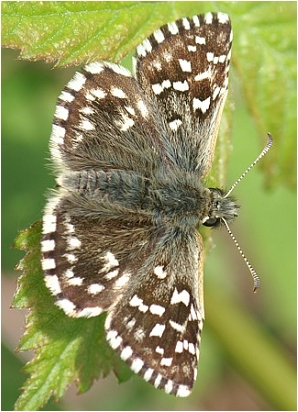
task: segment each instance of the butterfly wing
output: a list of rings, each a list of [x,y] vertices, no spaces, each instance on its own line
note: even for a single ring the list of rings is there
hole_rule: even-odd
[[[185,18],[166,25],[157,30],[137,48],[135,67],[137,78],[146,95],[151,96],[164,120],[166,132],[162,136],[166,152],[176,166],[189,171],[197,171],[200,177],[208,174],[212,161],[222,112],[228,88],[228,76],[231,53],[232,32],[229,17],[222,13],[206,13],[189,19]]]
[[[131,276],[131,271],[127,269],[131,262],[135,263],[140,262],[140,268],[145,258],[151,251],[150,244],[153,230],[151,213],[138,209],[138,200],[142,199],[141,195],[145,187],[144,181],[133,174],[120,171],[99,172],[91,171],[78,171],[59,178],[61,186],[49,200],[43,218],[42,257],[42,265],[45,276],[46,284],[56,298],[56,304],[64,310],[69,316],[96,316],[106,310],[120,298],[125,286]]]
[[[166,231],[150,255],[137,272],[132,268],[132,281],[120,300],[111,309],[106,320],[107,338],[110,344],[130,366],[133,371],[155,386],[177,396],[188,396],[196,378],[200,338],[204,319],[203,298],[200,294],[202,290],[202,269],[200,265],[201,243],[196,234],[173,230]]]
[[[160,131],[151,106],[150,97],[147,99],[137,82],[126,69],[115,64],[104,62],[90,63],[69,82],[60,95],[57,103],[50,143],[51,154],[54,165],[59,173],[68,169],[73,171],[90,169],[95,170],[131,170],[144,174],[151,172],[153,167],[158,166],[161,158],[160,151]]]

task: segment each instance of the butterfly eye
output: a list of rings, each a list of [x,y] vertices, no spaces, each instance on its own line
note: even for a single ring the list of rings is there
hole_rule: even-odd
[[[220,218],[214,217],[208,219],[202,224],[205,226],[210,227],[214,227],[219,226],[220,222]]]

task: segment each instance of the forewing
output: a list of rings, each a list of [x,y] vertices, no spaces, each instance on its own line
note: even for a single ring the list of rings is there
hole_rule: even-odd
[[[108,63],[91,63],[80,72],[76,73],[73,79],[69,82],[60,95],[57,104],[50,143],[51,154],[54,165],[59,171],[67,169],[76,170],[106,170],[110,169],[133,170],[145,174],[152,171],[159,159],[156,148],[160,146],[159,133],[154,121],[155,115],[150,103],[129,71],[119,65]]]
[[[229,17],[222,13],[209,13],[205,15],[195,16],[191,18],[185,18],[166,25],[157,30],[137,48],[137,55],[135,66],[137,78],[146,95],[150,96],[155,101],[159,111],[164,119],[166,132],[162,135],[164,145],[169,158],[179,167],[191,171],[198,171],[201,176],[207,175],[211,165],[222,111],[228,88],[228,76],[231,53],[232,32]]]
[[[156,387],[177,396],[188,396],[196,379],[200,339],[204,317],[202,290],[202,247],[200,239],[195,233],[173,233],[167,234],[158,240],[159,245],[153,250],[153,254],[136,273],[132,272],[130,286],[109,313],[106,321],[107,339],[111,346],[118,351],[122,359],[126,361],[134,372],[139,374],[147,381]]]

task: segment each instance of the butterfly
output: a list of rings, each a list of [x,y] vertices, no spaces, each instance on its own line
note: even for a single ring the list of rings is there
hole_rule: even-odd
[[[57,185],[50,195],[44,211],[42,237],[42,265],[47,286],[55,297],[56,303],[70,317],[93,317],[107,311],[105,326],[107,340],[134,371],[155,387],[177,396],[189,396],[196,379],[200,340],[204,319],[203,288],[203,245],[198,229],[199,225],[218,226],[222,221],[226,224],[237,216],[238,206],[229,194],[219,189],[205,187],[203,181],[211,166],[222,112],[228,89],[228,78],[231,55],[232,34],[230,18],[224,13],[207,13],[164,25],[138,46],[134,64],[134,76],[123,67],[109,62],[91,62],[68,83],[58,98],[50,142],[50,148]]]

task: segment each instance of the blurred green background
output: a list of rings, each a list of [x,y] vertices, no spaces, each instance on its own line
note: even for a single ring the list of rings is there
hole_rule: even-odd
[[[252,292],[252,282],[245,264],[225,230],[213,231],[213,244],[205,263],[205,292],[206,320],[203,334],[198,377],[193,395],[186,399],[176,399],[152,388],[138,377],[134,377],[127,383],[119,385],[113,376],[95,383],[93,389],[84,395],[77,396],[74,387],[70,388],[63,400],[48,404],[46,409],[81,410],[286,410],[295,409],[296,335],[296,194],[282,185],[266,192],[264,179],[259,169],[255,167],[233,193],[241,205],[239,216],[232,228],[233,232],[248,258],[261,277],[261,288],[255,296]],[[18,274],[13,269],[24,253],[11,248],[12,243],[19,230],[24,229],[41,217],[46,189],[53,186],[54,180],[48,168],[48,143],[56,100],[61,90],[76,70],[75,68],[51,70],[52,66],[39,62],[16,61],[18,53],[10,50],[2,50],[2,301],[2,410],[11,410],[19,394],[19,389],[27,377],[21,373],[22,364],[31,356],[13,352],[24,329],[25,313],[10,308]],[[230,186],[261,151],[258,133],[247,111],[242,94],[237,85],[236,73],[232,70],[230,81],[230,93],[235,105],[233,131],[233,147],[226,185]]]

